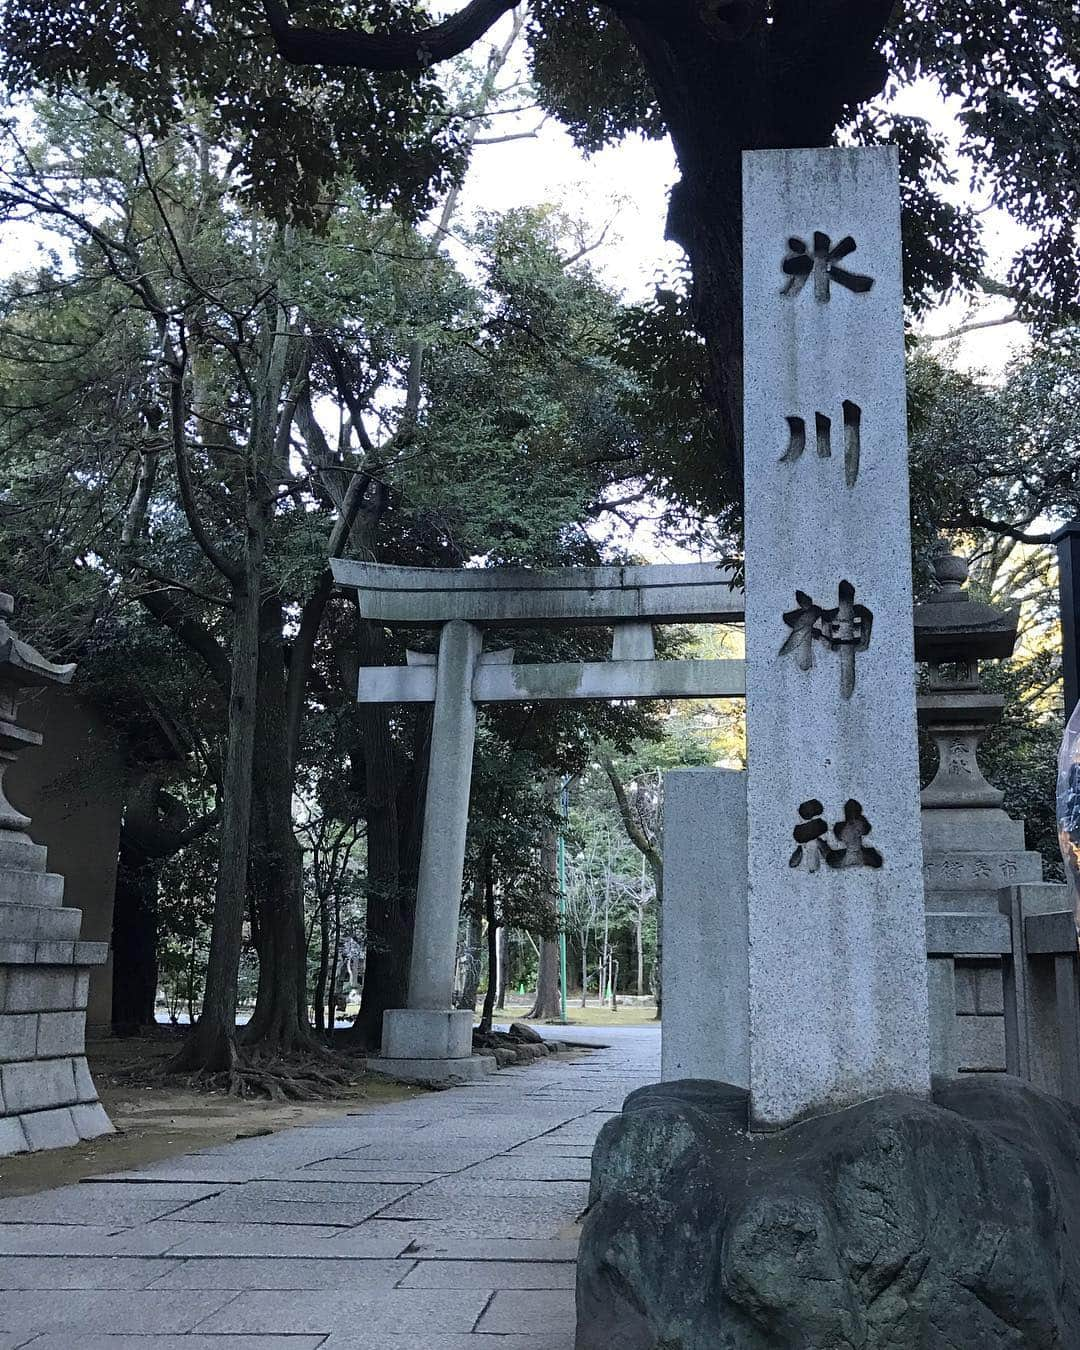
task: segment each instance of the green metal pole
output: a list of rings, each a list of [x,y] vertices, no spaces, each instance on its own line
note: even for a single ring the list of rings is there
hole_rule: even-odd
[[[560,985],[561,1019],[564,1025],[567,1021],[567,954],[565,924],[566,900],[565,836],[560,832],[557,843],[557,858],[559,891],[558,906],[560,921],[559,948],[560,956]],[[565,821],[568,817],[568,794],[569,780],[564,780],[560,796],[561,813]]]

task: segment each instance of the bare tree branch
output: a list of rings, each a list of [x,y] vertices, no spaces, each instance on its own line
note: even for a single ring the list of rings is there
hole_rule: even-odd
[[[646,832],[632,808],[627,794],[610,755],[602,754],[600,760],[611,785],[625,830],[631,842],[644,856],[652,868],[657,869],[662,868],[662,856],[655,843]]]
[[[263,0],[276,45],[283,57],[292,64],[317,64],[358,68],[376,71],[418,71],[461,54],[474,44],[506,13],[515,8],[520,0],[472,0],[459,12],[440,23],[413,33],[374,34],[355,30],[339,30],[291,25],[287,7],[283,0]]]
[[[973,321],[944,332],[937,334],[922,334],[922,341],[929,342],[940,342],[956,338],[975,331],[1014,324],[1022,321],[1019,315],[1015,312],[993,319]]]
[[[180,501],[193,538],[213,566],[233,585],[242,585],[245,573],[239,563],[227,557],[212,540],[200,515],[190,471],[185,434],[185,404],[183,388],[183,366],[179,360],[169,362],[169,389],[170,419]]]
[[[140,592],[137,597],[141,604],[162,624],[170,629],[186,646],[200,657],[227,699],[231,682],[231,668],[228,656],[209,629],[186,613],[181,607],[175,595],[160,589]]]

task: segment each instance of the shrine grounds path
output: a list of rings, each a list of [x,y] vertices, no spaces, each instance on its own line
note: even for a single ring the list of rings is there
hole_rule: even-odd
[[[421,1095],[266,1137],[242,1140],[52,1191],[0,1199],[0,1350],[383,1350],[573,1350],[575,1221],[586,1204],[590,1155],[596,1135],[630,1090],[659,1077],[660,1027],[570,1030],[573,1040],[607,1047],[570,1060],[555,1057],[501,1072],[476,1085]]]

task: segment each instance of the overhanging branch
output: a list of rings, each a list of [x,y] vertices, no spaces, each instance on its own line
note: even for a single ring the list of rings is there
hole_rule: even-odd
[[[421,70],[461,54],[474,44],[506,13],[515,7],[521,0],[472,0],[458,13],[438,24],[412,33],[375,34],[354,30],[340,30],[291,25],[284,0],[263,0],[275,41],[283,57],[291,63],[301,65],[317,64],[358,68],[375,71],[400,71]]]

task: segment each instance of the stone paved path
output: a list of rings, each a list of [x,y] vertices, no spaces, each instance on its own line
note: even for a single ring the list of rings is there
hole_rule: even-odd
[[[599,1129],[631,1089],[659,1077],[659,1028],[591,1032],[610,1047],[570,1063],[552,1058],[526,1068],[503,1071],[483,1084],[422,1096],[311,1126],[200,1151],[127,1173],[33,1195],[0,1199],[0,1350],[370,1350],[572,1350],[574,1221],[585,1204],[590,1151]]]

